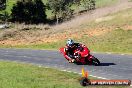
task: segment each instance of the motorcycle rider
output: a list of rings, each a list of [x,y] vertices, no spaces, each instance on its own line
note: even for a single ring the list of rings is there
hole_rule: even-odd
[[[72,61],[72,63],[76,61],[77,58],[80,58],[78,57],[76,57],[74,51],[79,48],[84,49],[82,48],[86,46],[84,45],[79,43],[75,43],[72,39],[68,39],[65,47],[66,57],[69,58],[69,63],[71,63]]]

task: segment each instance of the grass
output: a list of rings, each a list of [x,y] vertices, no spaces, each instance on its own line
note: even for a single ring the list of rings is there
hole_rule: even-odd
[[[36,49],[53,49],[51,50],[55,49],[54,50],[61,48],[60,47],[65,45],[64,41],[60,42],[56,42],[50,43],[41,44],[37,44],[23,45],[17,45],[13,46],[9,45],[3,46],[5,45],[0,45],[0,48],[23,48]]]
[[[132,13],[132,9],[131,8],[126,10],[121,11],[111,14],[109,14],[105,16],[92,21],[81,25],[80,24],[79,29],[82,28],[82,29],[87,28],[91,28],[95,29],[103,27],[106,28],[110,28],[115,29],[113,28],[118,28],[129,25],[132,25],[132,18],[131,20]]]
[[[118,2],[120,0],[96,0],[96,8],[99,8],[107,6],[112,5]]]
[[[84,35],[80,38],[82,39],[77,39],[75,38],[76,41],[81,42],[87,45],[88,47],[91,51],[102,52],[106,52],[121,53],[131,53],[132,51],[132,38],[131,40],[132,31],[130,30],[127,31],[122,29],[116,29],[114,30],[108,34],[107,34],[100,36],[95,36],[89,37],[88,35]],[[37,49],[57,49],[57,50],[61,47],[65,45],[66,40],[62,40],[64,41],[50,43],[40,44],[23,45],[10,46],[10,45],[3,46],[2,44],[0,47],[3,48],[22,48]]]
[[[122,11],[112,14],[110,14],[106,16],[101,18],[102,19],[106,18],[104,19],[106,20],[102,20],[98,22],[96,21],[98,20],[91,21],[93,22],[83,24],[79,26],[78,27],[79,30],[77,32],[81,34],[75,34],[81,38],[75,38],[71,35],[68,34],[70,33],[67,33],[68,37],[74,38],[74,39],[78,42],[82,42],[83,43],[89,47],[91,51],[102,52],[106,52],[123,53],[132,53],[132,39],[131,37],[132,33],[132,29],[127,28],[127,26],[131,26],[132,24],[132,19],[130,19],[132,15],[132,9],[129,9]],[[57,50],[61,47],[65,45],[66,40],[65,39],[61,40],[63,39],[60,40],[56,42],[47,43],[35,44],[23,45],[25,44],[12,46],[10,45],[0,45],[1,48],[25,48],[42,49],[57,49]],[[100,31],[104,30],[108,31],[108,32],[98,35],[97,36],[95,32],[95,34],[91,36],[84,31],[87,31],[92,32],[88,30],[90,29],[98,31]],[[49,30],[47,34],[45,34],[46,35],[52,35],[56,33],[54,32],[49,32],[53,30]],[[39,34],[40,36],[44,35],[42,32],[41,29],[39,33],[41,33],[43,34]],[[30,35],[34,32],[30,31],[27,35],[31,34]],[[112,17],[112,19],[105,19],[109,17]],[[23,33],[22,31],[22,34],[18,34],[18,35],[22,35]],[[35,33],[38,33],[36,30]],[[46,31],[43,32],[46,33]],[[34,33],[33,36],[35,36]],[[57,32],[58,34],[58,31]],[[61,35],[60,36],[61,38]],[[48,41],[48,38],[47,39]]]
[[[88,45],[93,51],[109,52],[113,52],[128,53],[132,53],[132,37],[131,39],[132,31],[132,27],[128,27],[126,26],[131,26],[132,24],[132,20],[131,18],[132,14],[132,10],[130,9],[126,9],[128,10],[117,12],[119,13],[110,14],[105,17],[100,18],[103,19],[107,17],[113,17],[112,19],[104,20],[103,20],[99,22],[93,21],[89,24],[88,23],[86,24],[81,25],[79,29],[94,29],[98,30],[102,29],[107,30],[111,30],[111,31],[105,34],[100,35],[98,36],[94,36],[90,37],[90,36],[84,34],[84,35],[81,40],[82,41]]]
[[[0,77],[1,81],[0,79],[0,87],[3,88],[59,88],[57,87],[62,88],[75,88],[76,84],[79,88],[81,88],[81,87],[78,82],[77,80],[79,77],[79,75],[77,74],[72,73],[68,73],[60,71],[53,69],[41,67],[41,68],[36,66],[25,64],[19,64],[12,62],[0,62],[0,70],[1,68],[0,75],[1,73]]]
[[[0,75],[0,88],[84,88],[79,84],[78,80],[81,76],[77,74],[73,73],[70,73],[64,72],[49,68],[40,67],[28,64],[22,64],[13,62],[9,62],[1,61],[0,64],[0,70],[1,68]],[[129,87],[119,86],[107,86],[107,88],[127,88]],[[95,87],[93,86],[88,88],[106,88],[106,86],[97,86]],[[90,77],[89,77],[90,79],[92,78]]]
[[[92,51],[103,52],[108,52],[123,53],[132,53],[132,45],[131,47],[132,42],[131,35],[132,35],[132,31],[126,31],[122,29],[118,29],[114,30],[111,32],[102,36],[97,36],[89,38],[90,37],[83,35],[85,36],[83,36],[81,41],[85,42],[89,47]]]
[[[1,44],[0,47],[3,48],[24,48],[43,49],[59,49],[60,47],[65,45],[66,40],[67,39],[62,37],[64,37],[63,34],[65,34],[69,37],[66,38],[72,38],[76,40],[77,42],[81,42],[88,46],[89,47],[91,51],[104,52],[126,53],[132,53],[132,37],[131,39],[132,31],[132,20],[131,18],[132,14],[132,10],[131,8],[129,9],[112,14],[108,14],[107,16],[103,17],[100,18],[87,23],[81,24],[83,25],[78,25],[77,28],[71,29],[73,28],[64,30],[63,28],[61,29],[52,30],[52,28],[47,30],[46,31],[44,25],[35,25],[27,27],[27,28],[32,30],[27,30],[25,31],[23,27],[25,27],[27,26],[18,26],[16,30],[15,28],[12,28],[9,32],[11,31],[11,33],[8,33],[8,31],[4,31],[5,33],[5,37],[4,34],[2,34],[1,35],[0,37],[6,38],[7,40],[13,38],[13,39],[17,39],[19,40],[24,39],[28,40],[26,43],[31,40],[36,41],[35,43],[31,44],[27,45],[28,44],[14,45],[5,45]],[[57,42],[41,43],[36,43],[36,42],[40,42],[34,39],[38,38],[40,37],[40,39],[48,40],[52,39],[52,38],[56,40],[57,38],[55,37],[59,37],[58,38]],[[87,33],[92,31],[93,30],[100,31],[104,30],[107,32],[99,35],[95,35],[99,32],[93,34],[92,36],[91,36]],[[75,34],[74,31],[71,31],[76,29],[78,34]],[[79,37],[81,38],[77,38],[73,36],[72,35],[74,34]],[[2,31],[0,31],[0,33],[2,33],[4,32]],[[57,36],[51,36],[53,35],[59,35]],[[13,33],[12,30],[14,29],[15,29]],[[23,28],[21,29],[19,31],[19,28]],[[47,26],[46,28],[48,28]],[[61,34],[58,34],[59,33]],[[14,37],[11,37],[12,36]],[[44,37],[45,36],[47,37]]]

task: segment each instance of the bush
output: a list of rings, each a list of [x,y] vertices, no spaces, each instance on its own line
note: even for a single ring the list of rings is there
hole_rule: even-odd
[[[16,5],[15,3],[11,11],[12,12],[11,15],[11,20],[14,21],[20,22],[31,23],[40,23],[44,22],[45,23],[47,21],[46,18],[47,17],[45,13],[46,9],[45,10],[45,6],[41,0],[37,0],[31,1],[33,0],[29,0],[25,1],[17,1]]]

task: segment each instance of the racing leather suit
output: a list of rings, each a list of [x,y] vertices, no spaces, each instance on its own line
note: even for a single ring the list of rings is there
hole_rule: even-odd
[[[66,44],[65,49],[65,57],[69,59],[69,60],[76,59],[74,53],[74,51],[78,48],[83,48],[85,46],[82,44],[78,43],[74,43],[73,47],[68,47]]]

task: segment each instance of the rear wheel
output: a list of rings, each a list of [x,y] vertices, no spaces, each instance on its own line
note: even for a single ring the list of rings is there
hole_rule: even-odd
[[[98,66],[100,65],[100,61],[96,58],[93,56],[92,61],[93,65]]]

